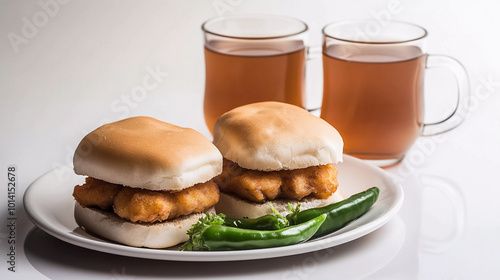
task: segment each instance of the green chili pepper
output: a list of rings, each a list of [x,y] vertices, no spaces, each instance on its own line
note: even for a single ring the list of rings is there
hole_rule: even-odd
[[[274,215],[269,214],[267,215],[252,219],[247,218],[239,219],[228,218],[223,214],[219,214],[224,220],[222,225],[226,226],[242,228],[248,229],[263,230],[276,230],[284,228],[289,226],[289,222],[287,218],[279,213],[274,207],[270,201],[269,203],[274,214]]]
[[[283,219],[277,216],[269,214],[258,218],[252,219],[244,218],[246,219],[236,219],[225,217],[223,225],[226,226],[241,228],[249,229],[262,230],[277,230],[286,227],[288,223]]]
[[[223,226],[223,218],[207,214],[207,218],[203,218],[188,231],[190,239],[180,247],[180,250],[238,250],[255,249],[284,246],[295,244],[306,241],[311,238],[326,219],[326,215],[320,215],[303,223],[277,230],[265,231]]]
[[[367,212],[377,199],[380,191],[377,187],[372,187],[372,188],[354,195],[342,201],[318,208],[308,209],[297,213],[293,213],[287,216],[291,224],[299,224],[314,218],[320,215],[327,214],[327,218],[315,234],[314,236],[318,236],[333,232],[343,227],[352,221],[358,218]]]

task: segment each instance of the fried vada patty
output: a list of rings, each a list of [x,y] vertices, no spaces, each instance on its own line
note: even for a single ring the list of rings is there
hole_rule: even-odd
[[[337,177],[337,169],[331,164],[312,166],[307,168],[291,170],[272,171],[268,172],[263,171],[244,169],[233,162],[224,158],[222,174],[213,179],[221,191],[234,194],[241,198],[254,202],[262,203],[268,200],[273,200],[279,198],[298,200],[311,196],[320,199],[325,199],[329,197],[336,191],[338,186]]]
[[[211,180],[204,183],[200,183],[188,188],[176,192],[156,191],[127,187],[120,185],[110,183],[87,176],[85,184],[74,187],[73,196],[78,203],[84,207],[97,207],[103,210],[113,210],[119,216],[133,222],[140,222],[151,223],[174,219],[180,216],[204,212],[218,202],[219,198],[219,191],[217,185]]]

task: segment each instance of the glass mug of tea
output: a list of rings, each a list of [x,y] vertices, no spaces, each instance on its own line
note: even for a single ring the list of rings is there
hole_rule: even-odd
[[[203,23],[204,47],[206,74],[205,84],[204,111],[205,120],[208,128],[212,132],[215,121],[224,113],[236,107],[246,104],[263,101],[278,101],[304,107],[306,48],[305,42],[308,26],[302,21],[284,16],[270,15],[237,15],[211,19]]]
[[[424,45],[428,33],[424,28],[409,23],[393,21],[386,25],[375,29],[363,21],[348,21],[329,24],[323,28],[323,98],[320,116],[334,126],[344,138],[344,152],[380,166],[388,166],[401,161],[418,136],[435,135],[452,129],[463,121],[467,113],[470,92],[467,72],[458,61],[447,56],[426,54]],[[455,110],[449,114],[441,121],[433,123],[424,123],[424,70],[435,67],[443,67],[448,69],[455,75],[458,90]]]

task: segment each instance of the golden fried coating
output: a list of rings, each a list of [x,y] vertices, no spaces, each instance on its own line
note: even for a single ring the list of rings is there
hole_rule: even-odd
[[[310,167],[302,169],[276,171],[268,172],[244,169],[240,167],[234,162],[224,159],[223,173],[214,179],[214,180],[222,191],[235,194],[241,198],[246,199],[250,201],[262,203],[268,200],[273,200],[277,198],[283,198],[297,200],[310,196],[321,199],[327,198],[333,194],[337,189],[338,185],[336,168],[331,164]]]
[[[282,189],[283,196],[289,199],[299,200],[307,196],[312,195],[316,198],[325,199],[331,196],[336,191],[338,186],[337,177],[338,172],[332,164],[328,164],[326,165],[314,166],[302,169],[286,171],[282,171],[282,176],[283,180]]]
[[[168,219],[174,207],[175,202],[172,195],[166,194],[159,192],[125,187],[119,193],[115,199],[114,208],[114,212],[119,216],[134,222],[140,221],[147,222],[159,221]]]
[[[189,188],[177,192],[171,193],[174,195],[176,204],[175,205],[175,214],[171,217],[176,217],[193,213],[199,213],[207,211],[211,207],[216,204],[219,200],[219,190],[217,185],[211,180],[211,181],[205,183],[201,183]]]
[[[183,215],[204,212],[217,203],[219,199],[219,191],[217,185],[211,180],[207,182],[198,184],[177,192],[155,191],[127,187],[102,181],[91,177],[87,177],[85,184],[75,187],[73,195],[78,203],[85,207],[98,207],[104,210],[113,210],[119,216],[134,222],[141,222],[150,223],[173,219]]]
[[[146,222],[150,223],[155,222],[174,219],[182,215],[203,212],[218,202],[219,197],[219,193],[217,185],[211,181],[199,184],[192,187],[174,193],[130,188],[126,187],[121,191],[117,195],[114,202],[114,210],[117,215],[133,222]]]
[[[241,197],[249,198],[253,201],[257,201],[259,202],[267,200],[272,200],[278,197],[280,193],[280,186],[282,183],[281,177],[276,173],[273,172],[269,173],[250,170],[247,172],[245,172],[239,176],[231,177],[231,186],[240,186],[238,187],[233,187],[231,191]]]
[[[87,177],[84,184],[75,187],[74,190],[73,195],[76,201],[81,205],[85,207],[97,207],[103,210],[108,210],[112,209],[114,199],[118,193],[122,188],[122,186],[110,183],[90,177]]]

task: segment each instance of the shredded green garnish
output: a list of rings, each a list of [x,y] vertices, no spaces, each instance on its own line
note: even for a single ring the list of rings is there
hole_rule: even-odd
[[[279,227],[281,229],[289,226],[289,222],[287,218],[281,214],[275,209],[273,204],[271,203],[273,202],[269,202],[269,203],[274,214],[278,219]]]
[[[300,201],[299,204],[298,202],[296,206],[295,209],[291,203],[288,203],[288,206],[291,212],[291,213],[286,216],[286,218],[288,221],[290,225],[295,225],[297,220],[297,217],[300,211]]]
[[[203,250],[208,250],[205,244],[204,240],[202,236],[203,232],[209,227],[213,225],[222,225],[224,222],[225,214],[221,213],[217,215],[213,215],[207,212],[205,217],[201,217],[195,225],[194,223],[187,232],[189,236],[189,240],[184,243],[178,250],[184,251]]]

